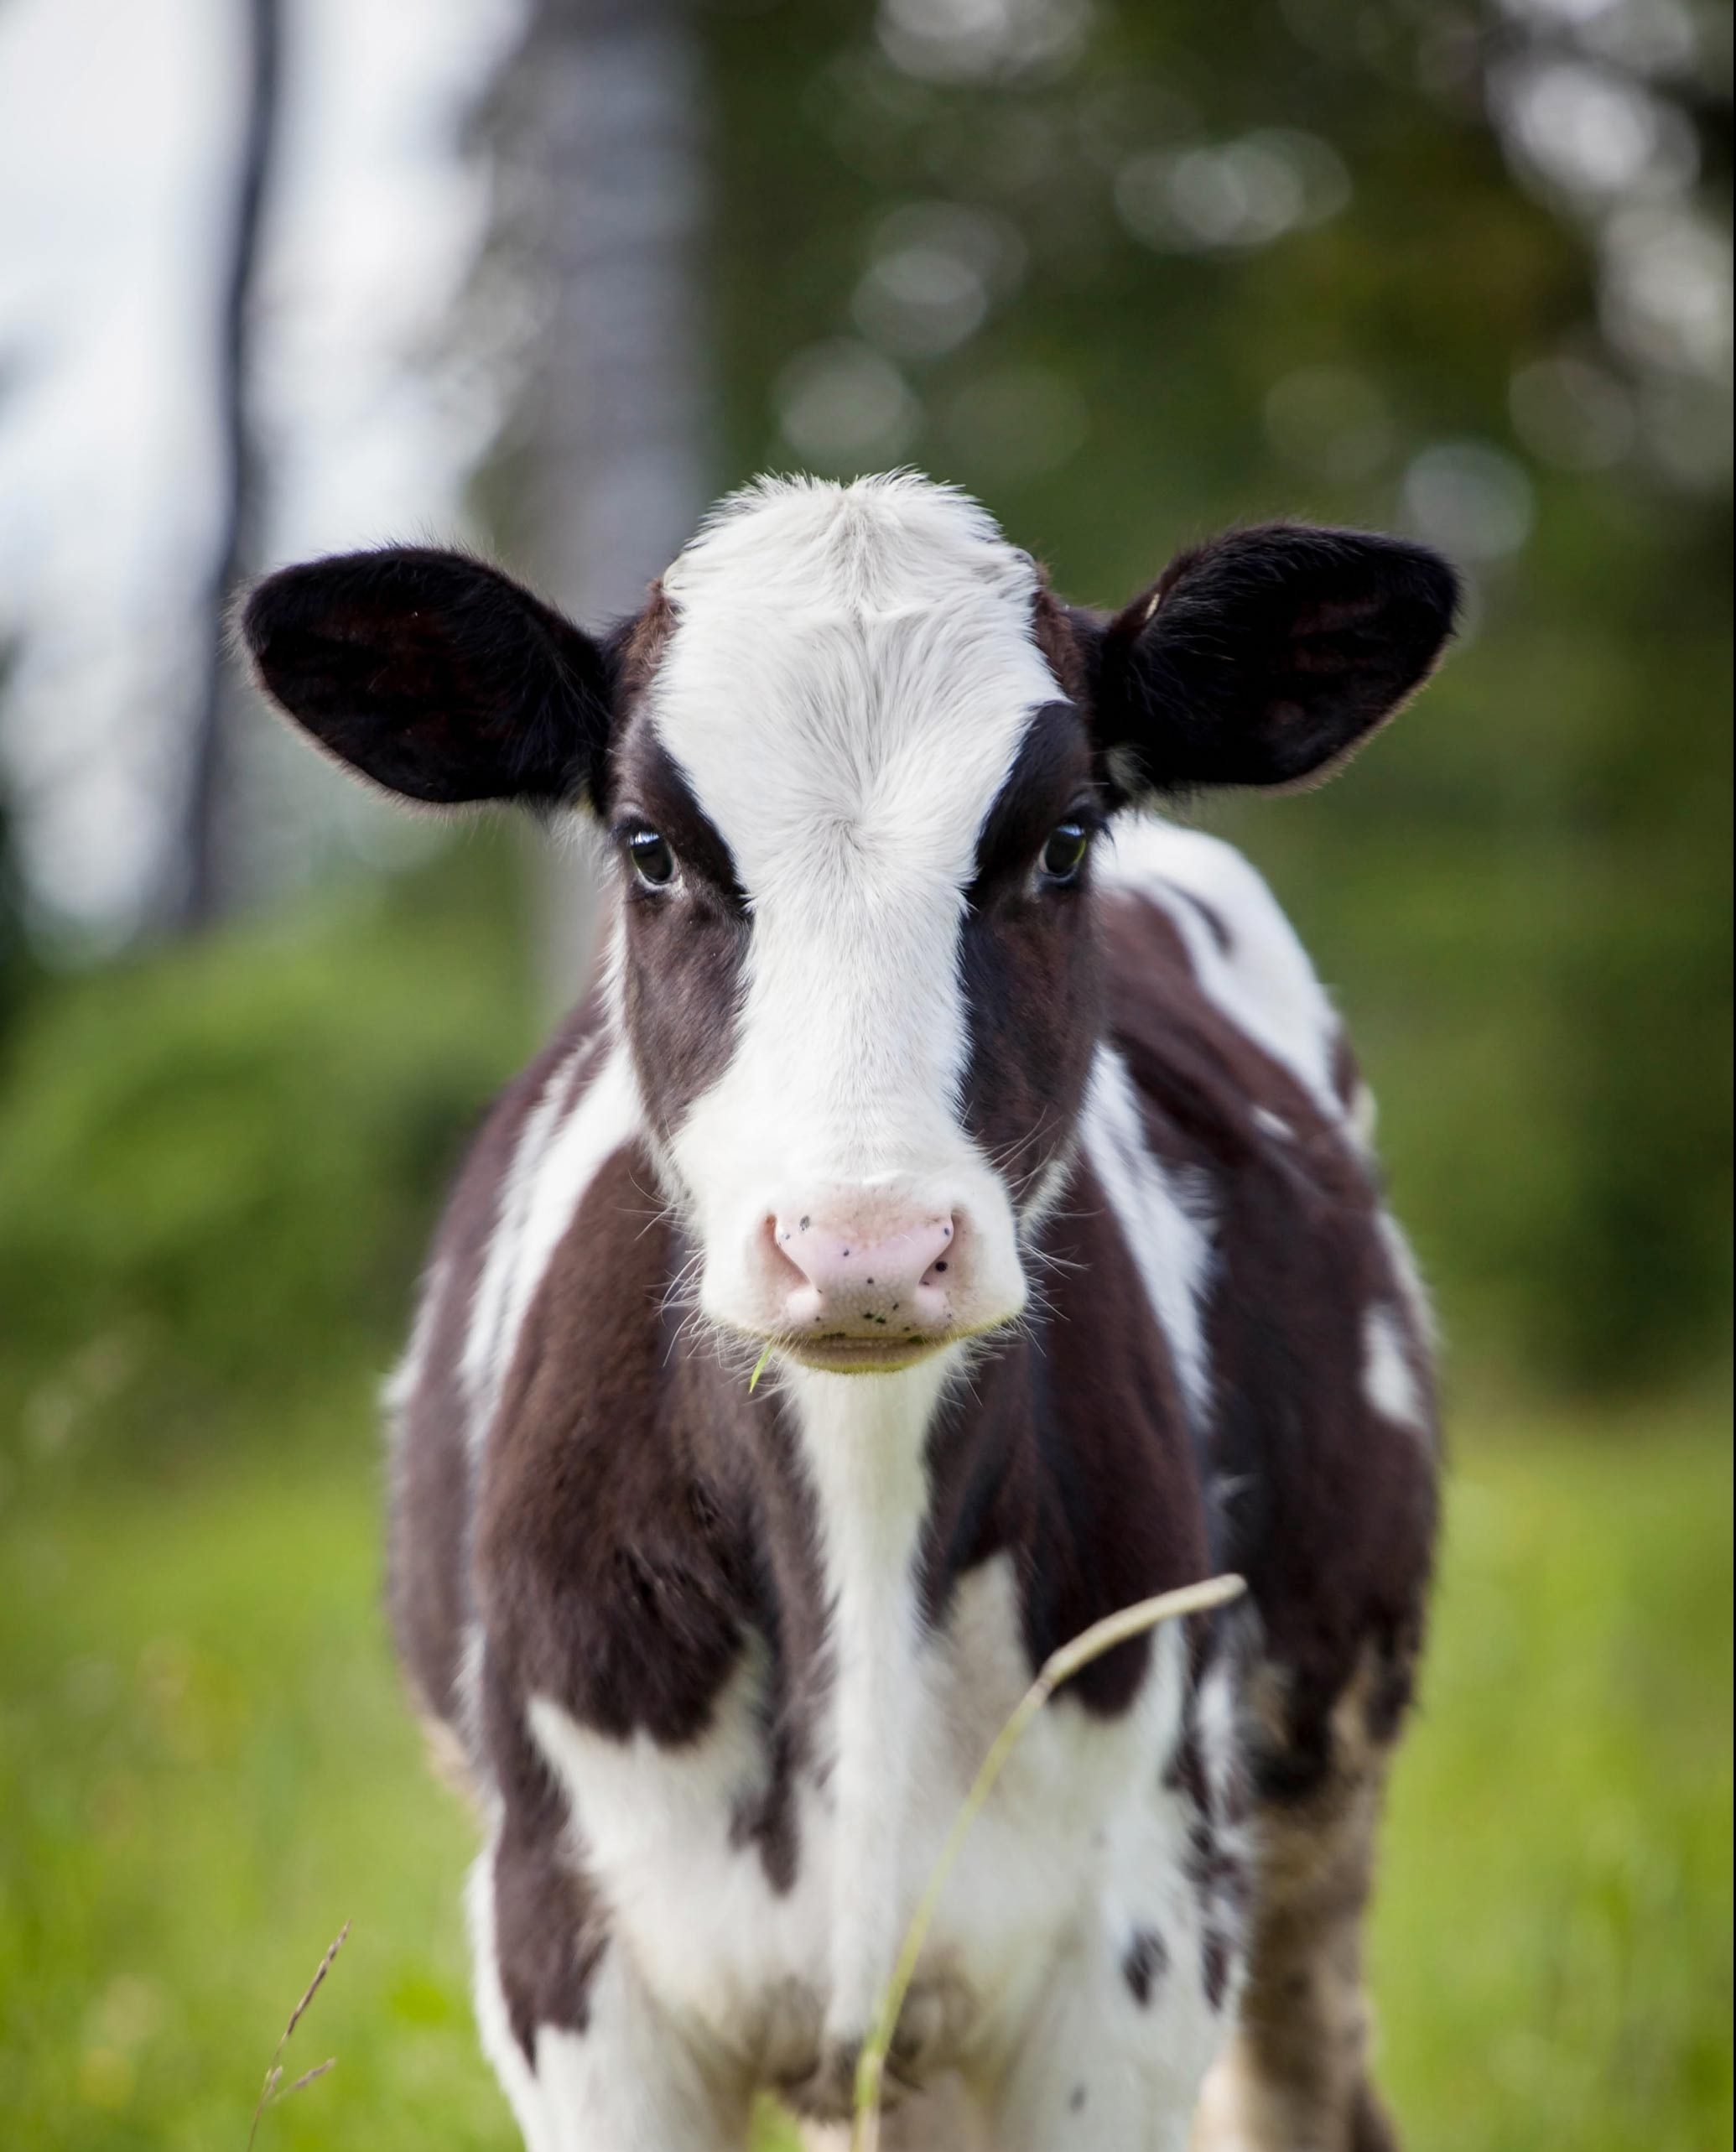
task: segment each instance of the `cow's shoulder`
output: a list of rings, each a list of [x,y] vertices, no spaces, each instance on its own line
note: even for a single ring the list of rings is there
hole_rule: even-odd
[[[1300,1089],[1313,1110],[1336,1123],[1352,1105],[1354,1079],[1340,1021],[1300,939],[1266,881],[1244,855],[1223,839],[1149,815],[1118,821],[1105,855],[1101,876],[1110,918],[1111,1021],[1118,1024],[1141,1005],[1160,1002],[1173,1021],[1186,1022],[1207,1012],[1230,1025]]]

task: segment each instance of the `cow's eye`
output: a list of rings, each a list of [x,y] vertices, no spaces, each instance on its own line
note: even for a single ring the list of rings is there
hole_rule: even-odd
[[[1090,833],[1084,823],[1070,819],[1058,825],[1051,834],[1043,848],[1040,865],[1042,878],[1052,886],[1065,886],[1076,881],[1084,864],[1090,845]]]
[[[656,831],[642,829],[632,832],[627,839],[627,852],[636,875],[642,885],[652,889],[664,889],[673,881],[676,871],[674,857],[668,843]]]

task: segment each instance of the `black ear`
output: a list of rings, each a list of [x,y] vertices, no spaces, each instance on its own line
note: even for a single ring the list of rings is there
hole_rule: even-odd
[[[1460,590],[1453,569],[1430,549],[1385,537],[1278,524],[1234,531],[1177,558],[1156,585],[1099,632],[1093,681],[1098,734],[1111,774],[1125,793],[1224,785],[1283,787],[1324,777],[1428,677],[1453,627]]]
[[[416,548],[394,548],[318,560],[270,575],[248,597],[239,626],[265,691],[330,754],[392,791],[436,804],[497,798],[553,804],[581,796],[606,743],[612,699],[611,666],[603,648],[501,573],[459,554]]]

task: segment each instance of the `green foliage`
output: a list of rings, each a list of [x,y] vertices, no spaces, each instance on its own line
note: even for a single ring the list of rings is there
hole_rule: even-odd
[[[1541,2146],[1708,2147],[1729,2142],[1731,2088],[1730,1459],[1727,1411],[1714,1405],[1697,1418],[1661,1409],[1592,1427],[1561,1420],[1468,1440],[1449,1505],[1446,1553],[1419,1723],[1397,1770],[1372,1962],[1386,2071],[1417,2123],[1415,2144],[1520,2152]]]
[[[514,2141],[470,2030],[458,1890],[475,1830],[429,1775],[381,1633],[374,1429],[350,1387],[271,1414],[221,1461],[153,1479],[149,1499],[66,1458],[33,1460],[0,1484],[0,2104],[10,2143],[63,2152],[241,2152],[262,2071],[313,1964],[346,1919],[356,1926],[290,2052],[301,2068],[335,2054],[337,2068],[261,2125],[264,2152],[482,2152]],[[1489,1427],[1465,1445],[1449,1510],[1444,1574],[1423,1705],[1398,1772],[1373,1950],[1385,2076],[1416,2152],[1697,2152],[1729,2139],[1731,1462],[1718,1407],[1653,1420]]]
[[[1474,559],[1472,630],[1430,694],[1347,775],[1317,798],[1205,809],[1271,871],[1349,1013],[1386,1111],[1395,1184],[1465,1356],[1547,1385],[1638,1386],[1701,1367],[1728,1349],[1729,1292],[1730,560],[1727,502],[1675,485],[1641,449],[1586,470],[1520,427],[1516,382],[1539,361],[1593,365],[1643,437],[1651,393],[1602,331],[1592,221],[1518,182],[1490,122],[1484,71],[1515,57],[1515,13],[1299,0],[1094,9],[1094,29],[1068,66],[946,82],[899,71],[859,6],[717,3],[707,14],[720,168],[711,286],[726,376],[719,483],[803,456],[780,425],[793,355],[875,341],[873,268],[912,203],[968,210],[1007,235],[1018,261],[971,333],[891,352],[902,387],[895,452],[977,491],[1074,599],[1118,605],[1147,584],[1176,546],[1224,522],[1286,514],[1391,528],[1416,520],[1406,481],[1420,454],[1458,443],[1491,460],[1532,512],[1528,540]],[[1302,131],[1338,158],[1349,195],[1338,213],[1259,246],[1148,245],[1128,221],[1125,187],[1141,162],[1273,128]],[[1709,188],[1728,168],[1728,91],[1709,75],[1691,106]],[[1023,426],[987,423],[1022,381],[1029,408]]]
[[[74,1425],[122,1427],[137,1451],[201,1425],[219,1402],[326,1380],[330,1370],[382,1366],[394,1352],[438,1194],[487,1096],[528,1048],[528,1001],[511,952],[517,937],[505,891],[513,860],[479,843],[392,887],[352,889],[297,918],[240,928],[203,944],[156,952],[39,994],[12,1043],[0,1151],[0,1287],[11,1380],[31,1390],[25,1425],[49,1443]]]

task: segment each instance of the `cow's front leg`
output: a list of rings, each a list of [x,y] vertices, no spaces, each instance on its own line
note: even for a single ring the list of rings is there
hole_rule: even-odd
[[[529,2152],[742,2152],[748,2126],[749,2092],[740,2074],[702,2055],[663,2014],[564,1853],[561,1835],[540,1827],[548,1819],[507,1814],[472,1874],[470,1899],[478,2019],[484,2047],[508,2097]]]

